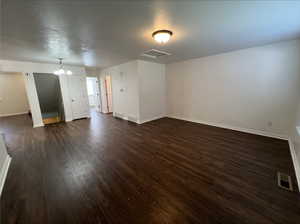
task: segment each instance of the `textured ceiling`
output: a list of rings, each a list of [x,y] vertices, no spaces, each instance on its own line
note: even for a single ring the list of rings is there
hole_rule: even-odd
[[[54,63],[58,57],[65,57],[65,63],[90,66],[106,67],[139,58],[142,52],[153,48],[170,52],[173,55],[156,60],[162,63],[169,63],[192,58],[206,56],[243,48],[266,44],[283,40],[294,39],[300,37],[300,1],[204,1],[174,0],[154,1],[133,0],[129,1],[113,0],[107,1],[91,0],[2,0],[1,23],[1,41],[0,58],[5,59]],[[169,43],[165,45],[156,44],[150,34],[157,29],[169,29],[173,31],[174,35]]]

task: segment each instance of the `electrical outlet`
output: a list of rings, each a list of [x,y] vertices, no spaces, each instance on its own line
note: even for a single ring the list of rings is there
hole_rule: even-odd
[[[4,101],[3,100],[2,96],[1,98],[0,96],[0,102]]]

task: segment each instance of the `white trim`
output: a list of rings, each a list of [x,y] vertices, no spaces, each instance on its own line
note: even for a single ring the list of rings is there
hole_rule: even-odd
[[[129,118],[126,116],[120,115],[116,115],[115,117],[128,121],[129,121]],[[106,113],[105,113],[103,114],[108,114]]]
[[[24,111],[24,112],[15,113],[7,114],[0,114],[0,117],[4,117],[13,116],[26,114],[30,113],[28,111]]]
[[[43,127],[45,125],[42,123],[38,124],[36,124],[32,127],[36,128],[39,127]]]
[[[203,124],[218,127],[228,129],[242,132],[259,135],[269,137],[285,140],[287,140],[290,138],[286,135],[283,135],[275,133],[268,132],[259,130],[251,129],[236,127],[229,125],[218,123],[210,122],[199,120],[183,118],[178,116],[168,115],[167,117],[176,119],[188,121]]]
[[[8,171],[11,161],[11,157],[8,155],[7,155],[1,170],[0,173],[0,195],[1,195],[5,182]]]
[[[300,185],[300,167],[297,157],[295,150],[294,144],[291,138],[289,138],[288,141],[291,155],[295,171],[297,181],[298,185],[299,187]]]
[[[138,121],[138,124],[142,124],[145,123],[159,119],[166,117],[165,115],[160,115],[162,116],[157,116],[153,118],[147,119],[140,121]]]
[[[120,119],[124,119],[122,120],[133,122],[139,124],[138,120],[134,118],[132,120],[130,117],[122,115],[123,114],[115,113],[113,111],[113,117],[116,117]]]
[[[144,124],[144,123],[159,119],[166,117],[165,115],[162,115],[148,119],[143,120],[141,121],[142,120],[137,120],[134,118],[135,119],[130,119],[130,117],[122,115],[123,114],[115,113],[114,111],[113,116],[124,120],[133,122],[139,124]]]
[[[26,91],[27,96],[31,112],[33,124],[33,127],[37,126],[41,123],[43,123],[41,111],[38,97],[36,87],[33,73],[24,73],[23,75],[25,83]]]

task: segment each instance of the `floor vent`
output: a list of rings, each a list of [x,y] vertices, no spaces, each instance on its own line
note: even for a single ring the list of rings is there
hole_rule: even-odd
[[[145,52],[140,56],[143,56],[153,58],[155,59],[156,58],[164,56],[168,56],[172,54],[166,52],[157,50],[156,49],[152,49],[150,50]]]
[[[291,178],[289,175],[279,172],[278,173],[278,186],[286,190],[293,191],[292,183]]]

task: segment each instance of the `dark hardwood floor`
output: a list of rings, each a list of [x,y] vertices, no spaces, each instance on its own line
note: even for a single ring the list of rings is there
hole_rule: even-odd
[[[111,115],[102,115],[94,113],[91,119],[85,119],[72,122],[33,129],[29,117],[24,115],[0,119],[0,132],[5,132],[9,153],[13,158],[1,198],[1,224],[104,224],[108,223],[133,224],[190,223],[267,224],[276,223],[281,224],[300,223],[300,199],[287,141],[258,136],[189,122],[166,118],[140,125],[113,118]],[[278,170],[292,175],[293,185],[296,191],[291,192],[278,188],[275,177]]]

